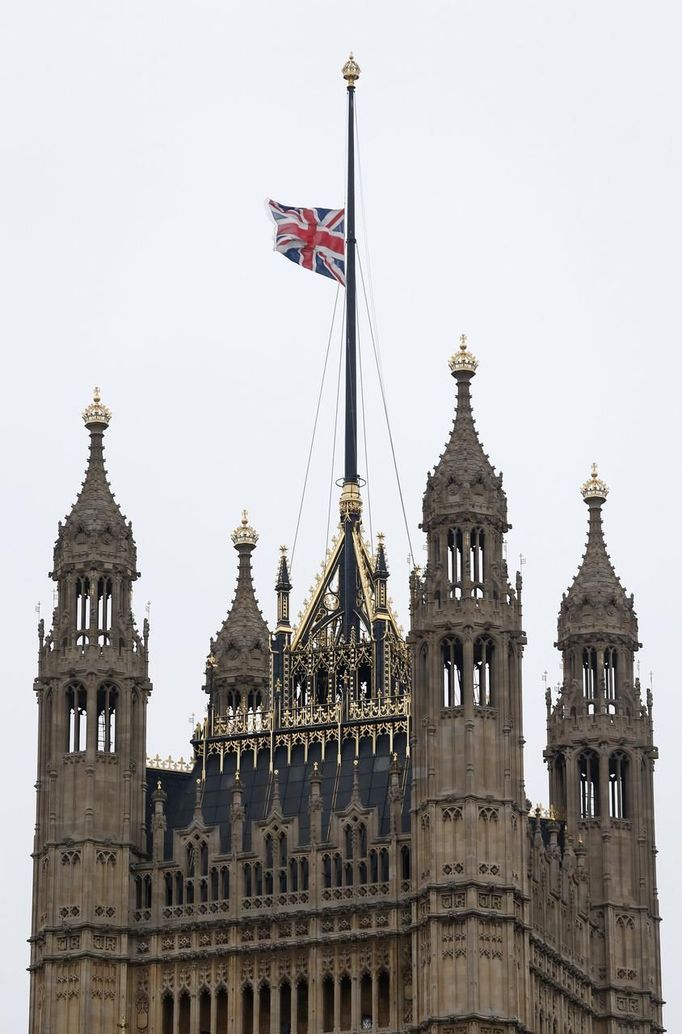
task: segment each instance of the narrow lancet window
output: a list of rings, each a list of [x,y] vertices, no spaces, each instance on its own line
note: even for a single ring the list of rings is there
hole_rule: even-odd
[[[583,697],[588,703],[588,710],[591,704],[595,699],[596,695],[597,673],[597,667],[596,650],[593,648],[587,648],[583,650],[582,666],[583,686]]]
[[[87,696],[85,688],[79,683],[72,683],[67,687],[66,696],[67,718],[67,752],[79,752],[86,750],[87,708]]]
[[[76,617],[76,644],[79,646],[85,646],[89,644],[90,611],[91,602],[90,589],[90,583],[88,578],[78,578],[76,581],[76,597],[75,601]]]
[[[604,652],[604,687],[605,697],[607,702],[614,702],[618,695],[618,651],[614,648],[607,648]],[[610,706],[608,710],[613,710]]]
[[[103,752],[116,752],[116,734],[118,699],[118,689],[113,683],[105,683],[98,689],[97,702],[97,750]]]
[[[450,595],[454,598],[460,599],[462,595],[463,569],[463,532],[459,529],[453,529],[448,534],[448,575],[450,586]]]
[[[609,759],[609,812],[611,818],[623,819],[628,817],[628,757],[620,751],[611,755]]]
[[[474,643],[474,662],[473,679],[474,703],[479,706],[493,706],[494,700],[494,644],[489,637],[481,637]]]
[[[485,564],[485,532],[481,529],[473,529],[470,534],[470,548],[469,552],[470,570],[469,572],[472,585],[472,595],[476,598],[482,598],[484,594]]]
[[[97,613],[98,643],[100,646],[109,645],[111,640],[112,612],[112,581],[108,578],[99,578],[97,585]]]
[[[578,766],[580,797],[580,818],[585,819],[591,819],[599,816],[599,756],[593,751],[585,751],[578,757]]]
[[[463,682],[463,648],[460,639],[452,637],[444,639],[441,646],[443,679],[443,707],[461,706],[462,702]]]

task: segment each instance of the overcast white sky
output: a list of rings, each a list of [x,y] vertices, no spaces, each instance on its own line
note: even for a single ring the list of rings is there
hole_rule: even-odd
[[[135,592],[138,618],[152,601],[150,753],[186,755],[190,715],[201,712],[203,658],[232,596],[236,560],[228,537],[245,505],[261,537],[253,562],[260,603],[272,622],[277,547],[292,541],[335,287],[273,254],[263,198],[333,207],[343,204],[345,96],[339,68],[352,47],[362,67],[358,103],[364,206],[359,235],[369,252],[385,381],[415,552],[423,557],[418,521],[425,478],[449,434],[454,396],[446,361],[464,330],[480,360],[473,399],[481,438],[505,478],[510,510],[509,562],[513,572],[524,555],[526,652],[525,683],[528,794],[545,802],[543,671],[556,684],[560,660],[553,646],[559,600],[575,571],[585,542],[586,511],[577,490],[595,458],[611,492],[605,511],[606,537],[618,572],[635,597],[640,623],[642,681],[653,673],[658,764],[656,789],[667,1027],[682,1030],[682,994],[676,968],[682,907],[675,876],[679,861],[680,428],[682,7],[678,0],[650,2],[293,2],[21,1],[0,7],[0,283],[2,486],[2,729],[6,787],[2,802],[3,1029],[26,1030],[36,723],[32,683],[36,670],[36,602],[50,616],[52,547],[57,525],[77,495],[88,441],[79,416],[97,382],[115,415],[106,442],[113,490],[134,525],[143,576]],[[385,531],[395,603],[406,624],[407,549],[370,352],[364,351],[373,527]],[[330,472],[335,384],[327,384],[294,574],[296,611],[323,557]]]

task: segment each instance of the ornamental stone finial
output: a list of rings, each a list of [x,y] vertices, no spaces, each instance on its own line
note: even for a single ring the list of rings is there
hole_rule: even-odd
[[[82,414],[84,422],[87,428],[106,427],[109,425],[111,418],[111,411],[107,406],[102,403],[100,391],[99,387],[95,386],[93,393],[93,400],[85,409]]]
[[[597,464],[593,462],[591,470],[591,477],[581,485],[581,493],[584,500],[589,503],[592,500],[600,500],[604,502],[608,494],[608,488],[604,481],[599,478]]]
[[[452,375],[456,377],[458,373],[467,373],[471,375],[475,374],[478,364],[478,360],[468,349],[467,337],[464,333],[460,337],[460,343],[459,350],[450,357],[449,364]]]
[[[258,535],[254,528],[249,525],[248,518],[248,512],[243,509],[241,525],[232,532],[231,538],[236,549],[243,545],[255,546],[258,540]]]
[[[360,75],[361,69],[355,60],[352,52],[351,52],[348,59],[343,66],[342,71],[343,77],[350,88],[353,88]]]

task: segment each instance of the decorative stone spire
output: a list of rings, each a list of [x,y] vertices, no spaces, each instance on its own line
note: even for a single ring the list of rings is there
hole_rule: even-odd
[[[211,646],[212,694],[218,713],[224,713],[228,706],[228,698],[220,690],[230,689],[239,691],[242,706],[247,706],[247,696],[251,689],[255,693],[250,705],[256,708],[256,699],[260,698],[261,706],[265,706],[265,699],[269,676],[269,631],[257,601],[252,579],[251,556],[259,536],[249,524],[247,511],[243,511],[241,523],[231,535],[239,560],[237,585],[231,607],[223,624]]]
[[[83,420],[90,434],[90,453],[84,480],[79,495],[64,523],[60,525],[54,552],[54,574],[56,578],[65,565],[78,567],[85,563],[89,568],[104,564],[123,571],[131,579],[136,579],[136,550],[131,528],[115,499],[108,481],[104,461],[103,435],[111,420],[111,411],[102,403],[99,389],[95,387],[92,401],[83,412]]]
[[[632,596],[628,596],[615,571],[605,545],[602,522],[602,507],[608,495],[608,487],[598,476],[597,465],[593,464],[590,477],[581,487],[581,494],[589,509],[588,534],[586,547],[579,570],[561,603],[558,626],[558,647],[562,649],[570,635],[624,635],[636,649],[638,629]]]
[[[470,385],[479,363],[468,347],[466,336],[462,334],[459,348],[449,360],[451,373],[457,384],[457,409],[450,438],[427,484],[423,506],[424,528],[428,531],[431,524],[441,514],[447,513],[450,518],[459,512],[468,512],[492,519],[503,530],[508,529],[506,496],[502,488],[502,476],[497,474],[479,440],[472,413]]]
[[[288,569],[287,552],[286,546],[282,545],[280,549],[280,557],[275,588],[277,595],[277,632],[291,632],[290,617],[290,593],[292,586]]]
[[[374,577],[380,579],[387,579],[389,576],[385,554],[384,538],[384,534],[380,532],[377,535],[377,548],[375,560]]]

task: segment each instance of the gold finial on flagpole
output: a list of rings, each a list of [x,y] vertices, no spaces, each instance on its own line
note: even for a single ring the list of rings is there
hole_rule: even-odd
[[[345,63],[342,69],[343,77],[350,88],[353,88],[360,75],[361,70],[354,58],[352,52],[351,52],[348,59]]]

